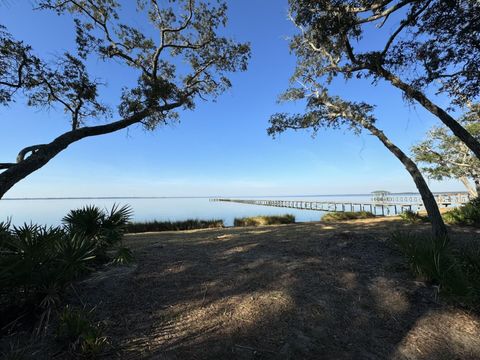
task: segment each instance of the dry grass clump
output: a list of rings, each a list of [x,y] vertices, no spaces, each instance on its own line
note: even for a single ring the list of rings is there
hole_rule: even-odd
[[[328,222],[343,221],[347,220],[364,219],[374,218],[376,216],[372,213],[367,211],[360,211],[358,212],[334,212],[328,213],[322,217],[321,221]]]
[[[234,218],[234,226],[254,226],[271,225],[288,224],[295,223],[295,216],[290,214],[286,214],[284,215],[261,216],[238,218]]]

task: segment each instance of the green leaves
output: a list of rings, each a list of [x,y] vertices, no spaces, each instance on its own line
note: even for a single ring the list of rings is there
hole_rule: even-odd
[[[69,231],[73,233],[79,233],[83,234],[88,237],[94,237],[100,233],[105,217],[105,213],[99,208],[92,205],[88,205],[80,209],[71,210],[62,220],[64,224],[68,227]]]
[[[94,243],[86,237],[70,233],[59,227],[46,227],[32,224],[20,226],[7,231],[0,245],[0,286],[3,291],[19,291],[24,302],[31,302],[45,308],[55,304],[58,300],[60,294],[71,281],[91,269],[86,265],[94,259]]]
[[[101,253],[105,249],[114,245],[121,241],[125,229],[133,214],[131,207],[127,206],[120,207],[115,204],[110,211],[102,210],[96,206],[86,206],[80,209],[72,210],[62,219],[64,223],[71,233],[85,236],[95,242],[98,249]]]
[[[411,148],[415,160],[426,165],[421,169],[431,178],[441,180],[444,178],[465,178],[480,181],[480,161],[461,140],[450,132],[448,128],[444,127],[433,127],[427,134],[426,139]],[[480,117],[478,113],[478,105],[474,105],[460,120],[460,124],[476,138],[480,140]]]
[[[2,293],[9,293],[13,296],[19,296],[23,302],[48,309],[57,303],[66,287],[79,277],[93,270],[94,265],[101,261],[106,262],[110,260],[107,252],[121,243],[125,229],[132,215],[131,207],[114,205],[110,211],[102,210],[95,206],[86,206],[81,209],[72,210],[63,219],[65,225],[61,227],[49,227],[30,224],[11,228],[9,222],[0,223],[0,289]],[[119,246],[113,259],[111,263],[122,264],[133,262],[133,255],[129,249]]]
[[[227,73],[246,70],[250,54],[249,44],[237,42],[219,35],[218,29],[227,25],[227,7],[224,1],[210,2],[206,1],[180,0],[167,2],[138,0],[136,14],[131,14],[131,18],[121,18],[122,9],[120,3],[112,0],[76,1],[44,0],[39,7],[48,10],[53,10],[60,14],[68,13],[73,16],[76,28],[76,39],[79,58],[86,59],[90,56],[96,56],[103,60],[113,59],[138,72],[137,84],[129,88],[124,88],[118,107],[121,117],[127,117],[148,109],[142,122],[148,129],[152,129],[168,120],[176,120],[176,115],[169,111],[162,110],[166,103],[175,103],[193,110],[196,97],[202,99],[215,98],[231,86]],[[145,31],[145,26],[148,22],[151,27],[150,31]],[[180,64],[181,70],[176,69]]]
[[[373,108],[370,104],[346,101],[336,96],[330,96],[325,88],[312,86],[308,94],[305,89],[300,89],[294,88],[290,89],[282,96],[282,100],[297,100],[302,99],[306,100],[306,112],[303,114],[294,114],[278,113],[273,115],[270,119],[270,126],[267,130],[268,134],[274,136],[288,129],[298,130],[303,129],[310,129],[314,137],[321,128],[329,128],[338,129],[344,126],[358,135],[364,127],[376,121],[372,114]]]
[[[469,306],[478,307],[480,276],[479,258],[480,250],[477,240],[465,246],[460,245],[455,247],[449,243],[447,238],[434,238],[416,234],[404,233],[393,233],[390,239],[391,244],[404,255],[413,273],[417,276],[438,286],[440,294],[449,297]]]

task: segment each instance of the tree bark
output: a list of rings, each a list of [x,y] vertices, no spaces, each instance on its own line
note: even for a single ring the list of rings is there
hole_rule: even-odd
[[[75,142],[87,137],[101,135],[111,133],[125,128],[134,124],[139,123],[149,115],[151,110],[147,109],[131,116],[127,118],[103,125],[88,127],[84,127],[67,132],[59,136],[49,143],[26,148],[20,151],[17,163],[10,164],[4,172],[0,173],[0,199],[17,183],[45,165],[59,153]],[[155,111],[167,111],[178,107],[183,104],[178,102],[166,105]],[[25,158],[26,150],[30,151],[34,150],[31,155]]]
[[[474,181],[476,190],[476,194],[475,198],[480,196],[480,178],[475,178]]]
[[[468,192],[470,197],[475,198],[478,196],[478,186],[475,188],[472,186],[468,178],[464,176],[460,177],[459,178],[459,179],[463,184],[466,188]]]
[[[404,82],[399,78],[384,68],[380,65],[375,66],[368,66],[369,70],[389,81],[392,85],[402,90],[407,97],[414,99],[430,112],[437,117],[473,152],[478,159],[480,159],[480,142],[459,123],[443,109],[427,98],[423,93]]]
[[[370,123],[366,123],[361,124],[375,136],[400,160],[412,177],[421,196],[431,223],[433,236],[437,238],[448,236],[448,232],[439,210],[438,205],[425,180],[417,166],[404,152],[389,140],[383,132]]]

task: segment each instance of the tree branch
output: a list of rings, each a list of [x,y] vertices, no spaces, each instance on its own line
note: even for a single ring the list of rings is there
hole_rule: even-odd
[[[20,151],[17,156],[16,161],[18,163],[20,163],[22,161],[24,161],[26,155],[31,152],[32,154],[44,147],[47,146],[44,144],[41,144],[37,145],[33,145],[25,148]]]
[[[391,45],[395,39],[407,25],[408,25],[424,11],[427,9],[431,2],[431,0],[429,0],[428,2],[415,13],[409,15],[406,20],[402,21],[400,25],[396,30],[390,37],[386,43],[386,44],[381,54],[381,57],[384,58],[389,49]]]
[[[381,65],[381,64],[378,63],[374,64],[366,64],[369,70],[388,81],[394,86],[403,91],[407,98],[414,99],[430,112],[441,120],[458,138],[462,140],[475,155],[476,157],[480,159],[480,142],[462,126],[450,115],[442,108],[434,103],[423,93],[412,86],[404,82],[395,75],[387,70]]]
[[[0,170],[7,169],[11,167],[16,165],[16,163],[0,163]]]
[[[167,33],[171,33],[178,32],[182,31],[186,29],[190,23],[193,17],[193,4],[194,0],[189,0],[189,6],[187,18],[181,26],[177,28],[164,28],[160,30],[160,43],[155,52],[153,58],[153,65],[152,72],[153,78],[157,79],[157,70],[159,58],[161,53],[165,48],[170,47],[174,44],[166,44],[165,38]],[[160,10],[158,4],[156,0],[151,0],[155,7],[157,12],[157,15],[160,19]],[[188,46],[184,46],[184,48],[188,48]],[[180,47],[181,45],[176,46]]]
[[[417,2],[419,0],[404,0],[379,13],[362,19],[359,19],[359,21],[357,21],[357,24],[360,24],[374,21],[381,18],[388,16],[392,13],[398,10],[404,6],[408,4],[413,2]]]

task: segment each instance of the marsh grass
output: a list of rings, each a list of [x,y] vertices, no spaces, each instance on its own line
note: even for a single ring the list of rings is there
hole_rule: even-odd
[[[242,227],[247,226],[256,226],[271,225],[288,224],[295,223],[295,216],[290,214],[286,214],[284,215],[260,216],[237,218],[234,219],[234,226]]]
[[[373,213],[366,211],[361,211],[357,212],[331,212],[324,215],[321,220],[325,222],[329,222],[342,221],[360,219],[367,219],[376,217]]]
[[[214,219],[210,220],[189,219],[184,221],[158,221],[136,222],[132,222],[126,225],[126,232],[129,233],[157,232],[168,231],[172,231],[193,230],[198,229],[219,228],[223,228],[224,224],[223,220]]]

